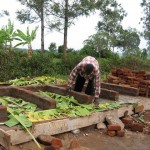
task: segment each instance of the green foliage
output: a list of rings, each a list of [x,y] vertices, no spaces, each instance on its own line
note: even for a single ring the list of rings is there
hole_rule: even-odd
[[[98,58],[97,60],[99,61],[101,74],[106,74],[110,73],[111,69],[119,67],[121,63],[121,60],[119,56],[117,55],[119,54],[114,54],[109,58]]]
[[[15,47],[22,45],[26,45],[27,43],[28,47],[28,56],[31,57],[32,55],[32,48],[31,43],[34,39],[35,41],[36,35],[36,33],[38,29],[38,25],[36,28],[35,26],[35,29],[31,31],[31,32],[30,34],[29,27],[27,27],[26,33],[24,33],[20,30],[18,29],[16,33],[14,35],[19,38],[21,42],[16,45]]]
[[[64,48],[63,45],[62,45],[58,47],[58,53],[63,53]]]
[[[85,41],[85,45],[84,46],[80,51],[80,53],[79,51],[80,55],[85,55],[86,56],[87,55],[95,57],[98,57],[98,53],[97,53],[93,44],[88,43],[88,41]],[[86,44],[86,42],[87,42],[87,43]]]
[[[125,67],[130,69],[139,70],[143,70],[150,71],[150,60],[145,59],[141,59],[141,57],[139,57],[132,55],[128,55],[124,57],[123,57],[121,61],[120,67]]]
[[[52,52],[57,52],[57,48],[56,43],[52,42],[52,44],[51,42],[48,48],[49,51]]]
[[[7,49],[7,46],[10,52],[12,49],[12,41],[15,40],[21,40],[19,39],[15,36],[14,25],[11,21],[12,20],[8,19],[8,24],[0,30],[0,43],[5,44]]]
[[[121,48],[125,55],[130,54],[134,54],[138,53],[139,49],[140,40],[139,33],[134,29],[131,28],[127,30],[120,30],[120,33],[116,42],[116,47],[117,47]]]
[[[34,122],[47,120],[58,119],[65,117],[75,117],[88,116],[95,112],[110,110],[118,108],[125,104],[126,103],[116,102],[102,102],[97,106],[96,106],[93,104],[80,104],[74,97],[64,96],[55,93],[47,92],[39,91],[41,92],[38,92],[40,95],[48,97],[55,100],[56,102],[56,109],[36,112],[32,112],[28,114],[29,120],[30,120]]]
[[[26,51],[21,51],[17,50],[10,53],[6,51],[0,50],[0,80],[1,82],[23,77],[31,77],[31,78],[39,76],[49,76],[62,77],[66,80],[71,71],[86,55],[84,53],[84,55],[79,52],[73,51],[75,52],[70,52],[67,54],[67,58],[68,58],[65,63],[62,59],[62,54],[45,51],[45,53],[42,53],[38,51],[33,51],[33,55],[32,58],[28,58]],[[104,76],[110,73],[111,69],[124,67],[137,70],[143,70],[150,71],[150,60],[145,59],[141,56],[128,55],[124,57],[120,58],[117,54],[111,53],[106,55],[107,57],[105,58],[95,57],[98,61],[100,65],[100,69],[102,76]]]
[[[150,25],[149,27],[150,21],[150,16],[149,18],[150,10],[150,1],[148,0],[142,0],[141,5],[143,8],[144,15],[143,16],[141,19],[141,21],[142,21],[144,25],[143,24],[144,30],[143,35],[146,40],[147,40],[147,44],[150,50]]]
[[[65,80],[58,79],[53,77],[47,76],[41,76],[39,77],[33,77],[35,78],[27,77],[22,77],[18,79],[10,80],[9,79],[8,84],[12,85],[13,86],[22,86],[31,85],[35,85],[50,84],[61,84],[65,83]]]

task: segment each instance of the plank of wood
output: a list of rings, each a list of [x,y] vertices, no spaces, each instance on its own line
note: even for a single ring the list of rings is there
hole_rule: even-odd
[[[102,82],[101,85],[101,87],[107,89],[116,91],[120,93],[121,94],[129,95],[134,96],[138,96],[139,94],[139,89],[138,88],[130,87],[123,86],[109,83],[106,83]]]
[[[27,90],[20,87],[12,87],[11,92],[11,96],[17,98],[21,98],[26,101],[36,104],[39,108],[44,109],[44,110],[47,109],[55,108],[56,104],[56,101],[53,99],[46,97],[43,96],[36,93],[32,91]]]
[[[109,100],[116,101],[120,100],[119,99],[119,92],[113,91],[115,90],[110,90],[102,88],[101,87],[101,92],[99,97],[102,98]]]
[[[101,98],[114,101],[118,101],[119,97],[119,92],[116,92],[116,91],[103,88],[101,88],[101,92],[99,96]],[[79,92],[76,92],[72,90],[70,94],[75,97],[77,97],[78,100],[79,98],[81,103],[86,103],[84,102],[89,103],[93,100],[93,97],[87,96],[89,97],[86,97],[84,96],[83,98],[83,93]],[[66,84],[62,85],[63,84],[59,85],[57,85],[55,86],[66,88]],[[85,87],[84,85],[83,92],[85,91]],[[81,97],[76,95],[79,95],[80,93]],[[86,98],[86,101],[83,99]],[[85,93],[84,95],[86,95]]]

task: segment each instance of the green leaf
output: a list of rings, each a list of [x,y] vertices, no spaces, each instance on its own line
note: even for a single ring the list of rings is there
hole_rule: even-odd
[[[145,121],[143,117],[139,117],[138,119],[137,117],[137,120],[143,123],[145,123]]]
[[[92,113],[85,108],[77,107],[76,108],[76,114],[79,116],[86,116],[91,114]]]
[[[25,118],[23,117],[21,118],[13,114],[13,111],[10,109],[8,109],[8,112],[18,121],[20,121],[18,122],[22,125],[32,138],[39,148],[41,148],[41,147],[35,138],[32,134],[28,129],[26,126],[26,125],[29,126],[29,122],[24,124],[25,120]],[[29,121],[29,120],[28,119],[28,121]]]
[[[18,124],[20,122],[13,117],[11,117],[8,121],[4,122],[5,125],[9,127],[12,127]]]

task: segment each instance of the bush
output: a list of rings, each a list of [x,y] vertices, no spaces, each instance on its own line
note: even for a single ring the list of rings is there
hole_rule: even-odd
[[[31,77],[46,75],[57,76],[61,75],[62,76],[68,76],[73,68],[87,55],[81,55],[77,52],[73,52],[67,53],[67,59],[65,63],[62,58],[62,54],[47,52],[43,53],[36,51],[34,51],[32,58],[28,58],[26,53],[23,51],[16,51],[9,53],[4,51],[0,51],[0,81],[8,81],[8,80],[17,78],[30,76]],[[150,60],[149,60],[138,58],[134,56],[127,56],[123,58],[120,58],[117,54],[113,54],[110,58],[96,58],[98,61],[100,65],[100,69],[102,76],[109,74],[113,68],[120,68],[125,67],[130,69],[141,70],[145,70],[150,72]]]
[[[150,60],[144,59],[139,58],[141,57],[136,57],[132,55],[129,55],[123,58],[122,59],[120,67],[124,67],[134,70],[143,70],[150,71]]]

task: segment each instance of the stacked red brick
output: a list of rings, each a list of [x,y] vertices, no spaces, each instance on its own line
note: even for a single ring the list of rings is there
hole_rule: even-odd
[[[106,82],[120,85],[125,86],[138,88],[139,90],[139,95],[149,97],[150,95],[150,74],[146,74],[146,72],[145,71],[141,71],[131,70],[127,68],[123,68],[121,69],[114,69],[111,71],[112,75],[108,75],[107,78]]]
[[[115,136],[123,137],[125,134],[124,125],[121,120],[117,117],[115,116],[109,115],[107,116],[106,117],[106,121],[108,125],[107,124],[107,129],[106,134],[112,137]]]

